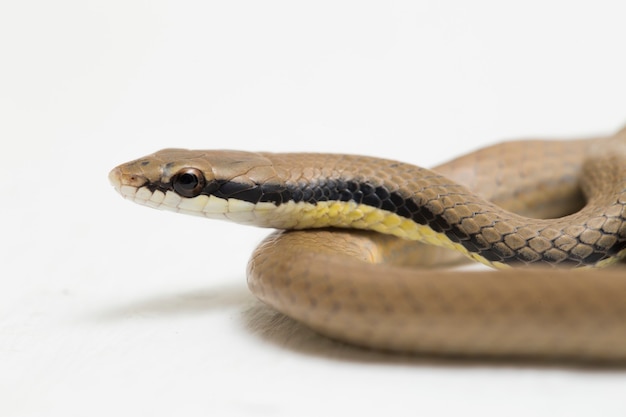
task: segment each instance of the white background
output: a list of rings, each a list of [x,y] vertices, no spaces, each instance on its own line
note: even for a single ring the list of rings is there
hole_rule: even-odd
[[[165,147],[349,152],[383,156],[430,166],[483,144],[523,137],[569,137],[615,132],[626,120],[626,27],[620,1],[457,1],[355,2],[236,1],[3,1],[0,5],[0,223],[0,416],[246,415],[297,416],[316,415],[624,415],[626,411],[626,371],[528,363],[493,363],[399,357],[372,353],[332,343],[264,307],[249,294],[244,279],[248,255],[267,231],[151,210],[122,200],[107,183],[107,172],[115,165]]]

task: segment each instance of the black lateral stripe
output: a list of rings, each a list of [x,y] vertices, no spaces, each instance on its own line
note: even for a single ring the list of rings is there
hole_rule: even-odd
[[[383,185],[374,185],[370,183],[338,179],[292,185],[274,184],[254,184],[223,180],[212,181],[205,186],[202,194],[215,196],[223,199],[234,198],[252,203],[269,202],[278,205],[291,201],[315,204],[322,201],[352,201],[385,210],[411,220],[418,224],[427,226],[438,232],[442,233],[452,241],[461,245],[469,252],[474,253],[492,262],[500,262],[510,264],[519,264],[540,263],[553,266],[553,260],[546,254],[539,255],[539,259],[530,259],[521,251],[503,251],[492,245],[486,245],[481,232],[469,234],[460,229],[459,224],[450,224],[442,214],[434,214],[424,203],[395,191],[390,191]],[[607,250],[597,248],[583,260],[571,255],[560,261],[559,265],[577,266],[584,265],[592,265],[617,253],[626,249],[626,239],[619,239],[617,243]],[[170,183],[154,183],[147,186],[153,191],[174,191]]]

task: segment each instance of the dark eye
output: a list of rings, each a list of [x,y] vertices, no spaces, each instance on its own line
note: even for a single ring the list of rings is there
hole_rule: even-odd
[[[205,179],[203,173],[199,170],[195,168],[184,168],[172,177],[172,183],[174,190],[181,196],[190,198],[198,196],[202,191],[205,185]]]

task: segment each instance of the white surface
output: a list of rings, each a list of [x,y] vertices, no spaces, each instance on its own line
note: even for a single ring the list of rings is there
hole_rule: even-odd
[[[0,416],[222,415],[508,415],[624,415],[626,411],[626,371],[529,364],[444,361],[373,354],[331,343],[265,308],[247,292],[244,273],[249,253],[267,231],[155,211],[125,202],[108,186],[107,173],[114,165],[164,147],[360,152],[431,165],[489,142],[528,136],[574,136],[615,131],[625,120],[626,75],[624,11],[617,2],[433,2],[197,2],[129,1],[4,1],[0,6],[0,107],[2,231],[0,246]]]

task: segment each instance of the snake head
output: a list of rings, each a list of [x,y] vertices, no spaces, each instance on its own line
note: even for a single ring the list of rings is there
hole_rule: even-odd
[[[202,192],[203,186],[214,181],[213,168],[208,160],[204,157],[204,152],[181,149],[165,149],[152,154],[120,165],[112,170],[109,174],[109,179],[116,190],[126,197],[135,196],[138,191],[145,188],[151,192],[158,190],[162,192],[173,191],[184,197],[194,197]]]
[[[259,184],[276,177],[276,172],[270,162],[261,154],[238,151],[202,151],[171,148],[162,150],[152,154],[120,165],[109,172],[109,179],[116,190],[126,198],[143,205],[184,213],[220,218],[229,213],[232,221],[233,212],[250,212],[257,208],[259,201],[254,201],[255,194],[259,189]]]

